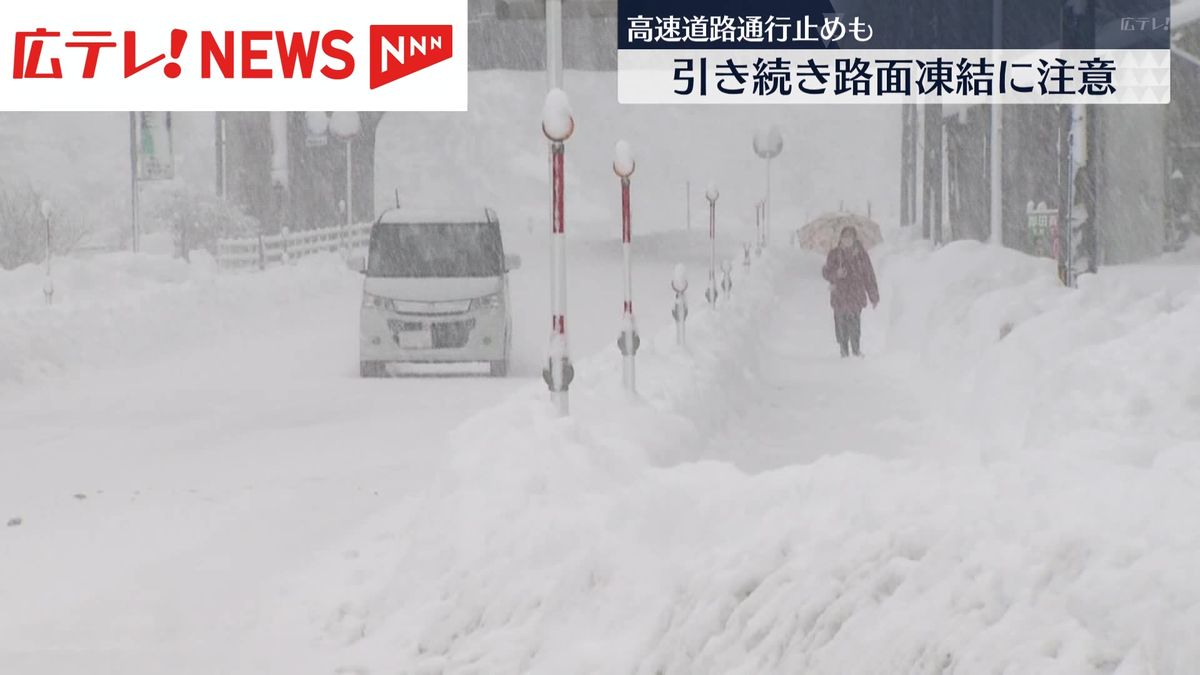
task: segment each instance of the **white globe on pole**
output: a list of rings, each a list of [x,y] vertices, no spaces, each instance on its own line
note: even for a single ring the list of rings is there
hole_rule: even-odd
[[[778,126],[773,125],[767,129],[760,130],[755,134],[753,142],[755,152],[760,158],[767,159],[773,159],[781,154],[783,147],[783,141],[782,134]]]
[[[544,103],[542,125],[544,134],[552,141],[563,142],[569,139],[573,133],[575,125],[568,95],[561,89],[553,89],[548,92]]]
[[[329,129],[329,117],[326,112],[314,111],[305,112],[305,120],[306,128],[311,136],[323,136],[327,134]]]
[[[355,111],[340,111],[332,113],[329,119],[328,126],[330,132],[339,138],[344,140],[356,136],[361,130],[361,123],[359,113]]]
[[[617,142],[614,152],[614,161],[613,168],[617,176],[624,178],[630,177],[634,172],[636,168],[636,162],[633,155],[633,151],[627,141],[622,140]]]
[[[677,264],[674,269],[673,273],[672,286],[675,291],[680,292],[686,291],[688,287],[687,274],[687,270],[685,264]]]

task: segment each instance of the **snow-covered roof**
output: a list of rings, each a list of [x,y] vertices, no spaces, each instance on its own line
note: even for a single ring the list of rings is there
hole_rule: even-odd
[[[479,223],[499,220],[492,209],[484,207],[469,208],[455,207],[414,209],[410,208],[391,208],[383,212],[379,217],[378,222],[382,224],[456,223]]]

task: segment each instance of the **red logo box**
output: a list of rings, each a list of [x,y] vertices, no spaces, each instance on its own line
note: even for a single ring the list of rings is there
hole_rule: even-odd
[[[449,25],[372,25],[370,29],[370,88],[373,90],[453,57],[453,27]]]

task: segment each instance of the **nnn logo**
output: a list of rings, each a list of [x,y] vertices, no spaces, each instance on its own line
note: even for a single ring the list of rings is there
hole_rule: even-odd
[[[373,25],[370,30],[370,88],[376,89],[421,70],[451,58],[453,54],[453,27],[449,25]]]

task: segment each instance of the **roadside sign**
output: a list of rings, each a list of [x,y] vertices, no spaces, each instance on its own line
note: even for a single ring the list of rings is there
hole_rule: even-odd
[[[137,114],[139,134],[138,143],[138,180],[145,181],[170,180],[174,178],[173,141],[171,112],[142,112]]]

